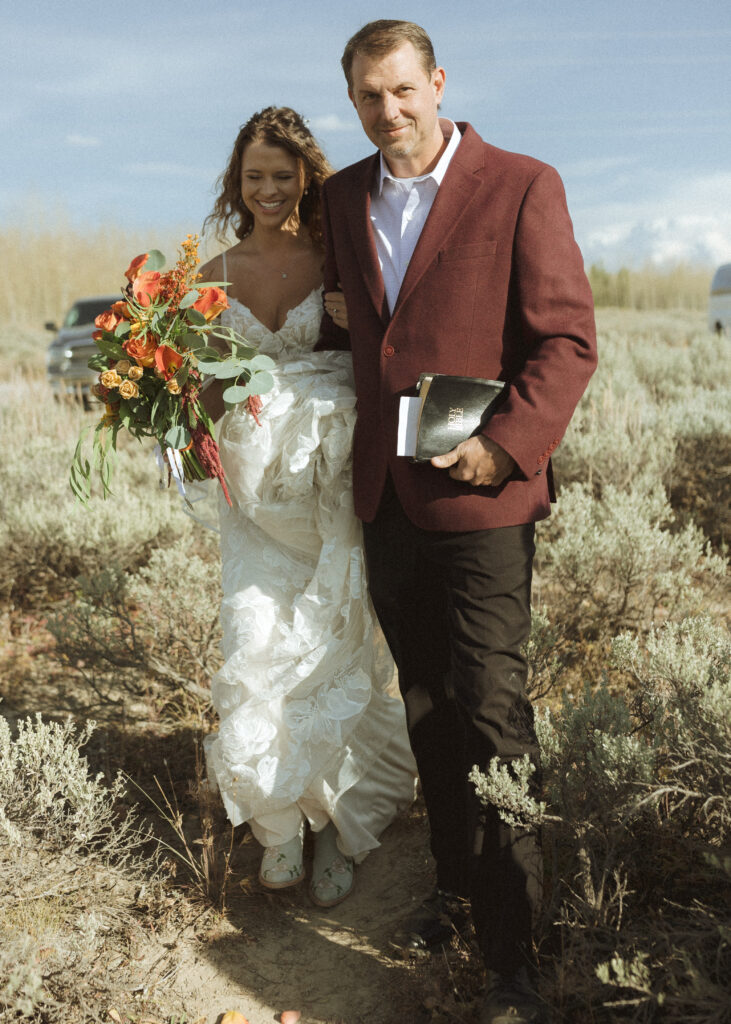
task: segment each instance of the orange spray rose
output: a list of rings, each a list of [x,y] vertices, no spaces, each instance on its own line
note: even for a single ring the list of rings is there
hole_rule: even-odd
[[[155,361],[155,353],[157,345],[153,338],[145,334],[138,334],[129,338],[123,345],[123,347],[129,357],[135,361],[139,366],[146,367],[150,367],[154,365]]]

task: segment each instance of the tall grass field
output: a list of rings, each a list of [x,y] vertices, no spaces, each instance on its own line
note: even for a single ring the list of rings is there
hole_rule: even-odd
[[[558,1023],[651,1022],[718,1024],[731,1021],[731,682],[727,567],[731,465],[731,345],[705,327],[709,272],[689,268],[610,273],[596,266],[590,274],[598,304],[600,365],[554,459],[559,492],[553,516],[538,528],[533,631],[526,648],[542,753],[540,787],[525,764],[509,776],[494,765],[472,778],[481,798],[496,803],[510,821],[540,826],[544,837],[546,893],[536,934],[540,992]],[[122,443],[112,499],[81,507],[68,488],[68,469],[80,431],[96,424],[98,412],[54,401],[45,378],[46,320],[60,321],[73,299],[117,291],[130,257],[155,246],[174,258],[177,237],[153,238],[101,229],[84,236],[57,229],[0,232],[6,267],[0,323],[0,435],[3,441],[0,498],[0,712],[0,1021],[181,1021],[164,988],[143,979],[174,948],[154,945],[165,926],[181,933],[204,912],[220,927],[231,890],[241,884],[224,816],[200,779],[199,739],[214,725],[207,694],[218,662],[219,559],[216,536],[186,516],[174,491],[160,488],[150,447]],[[469,1024],[479,958],[467,950],[450,966],[450,993],[429,1003],[433,1022]],[[154,807],[136,788],[158,793]]]

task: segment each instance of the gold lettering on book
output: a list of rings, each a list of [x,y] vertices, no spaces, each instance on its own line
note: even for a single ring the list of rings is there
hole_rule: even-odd
[[[455,408],[450,407],[448,415],[448,423],[447,425],[449,430],[461,430],[463,426],[464,412],[464,408],[455,407]]]

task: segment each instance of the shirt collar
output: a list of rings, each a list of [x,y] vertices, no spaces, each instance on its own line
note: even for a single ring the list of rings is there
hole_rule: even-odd
[[[441,184],[451,160],[460,142],[461,134],[455,123],[445,118],[440,118],[439,122],[443,135],[449,141],[437,164],[431,172],[411,179],[406,179],[415,183],[433,179],[437,187]],[[377,186],[377,195],[382,195],[385,179],[396,183],[403,182],[405,179],[394,176],[390,170],[382,152],[380,158],[380,171]],[[451,134],[447,135],[451,127]]]

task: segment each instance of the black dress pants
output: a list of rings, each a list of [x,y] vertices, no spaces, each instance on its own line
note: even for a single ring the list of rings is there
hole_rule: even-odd
[[[439,888],[469,898],[477,935],[487,968],[510,974],[530,960],[533,917],[541,895],[541,854],[536,834],[509,829],[494,810],[482,808],[466,775],[475,763],[484,770],[495,755],[506,763],[527,754],[538,763],[532,708],[525,696],[526,663],[519,649],[530,632],[530,594],[534,540],[534,524],[469,532],[432,532],[417,528],[405,515],[389,478],[375,521],[363,524],[369,584],[374,607],[397,666],[410,735],[428,815]]]

